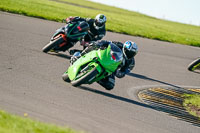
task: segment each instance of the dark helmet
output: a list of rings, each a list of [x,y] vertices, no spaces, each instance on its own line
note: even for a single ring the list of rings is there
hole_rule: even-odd
[[[105,15],[101,14],[98,14],[95,18],[94,26],[97,30],[101,28],[103,28],[103,27],[105,24],[107,20]]]
[[[126,41],[123,46],[123,50],[122,50],[125,57],[127,59],[133,58],[137,53],[138,51],[138,47],[136,43],[131,41]]]

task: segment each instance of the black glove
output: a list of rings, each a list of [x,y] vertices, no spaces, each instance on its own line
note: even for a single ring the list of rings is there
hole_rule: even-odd
[[[123,78],[125,76],[125,72],[121,71],[118,69],[117,69],[115,73],[115,76],[118,78]]]

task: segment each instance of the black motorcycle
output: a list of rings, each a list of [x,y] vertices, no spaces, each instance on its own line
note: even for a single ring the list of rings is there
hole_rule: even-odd
[[[79,41],[87,34],[88,34],[89,26],[89,24],[87,22],[83,21],[80,21],[76,22],[70,22],[65,25],[66,26],[59,28],[61,29],[56,30],[56,32],[52,37],[50,41],[47,45],[43,47],[42,51],[46,53],[50,51],[57,52],[61,51],[65,51],[72,47]]]

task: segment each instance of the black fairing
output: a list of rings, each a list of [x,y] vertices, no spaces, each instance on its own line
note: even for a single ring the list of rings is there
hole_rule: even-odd
[[[64,29],[66,28],[62,27],[56,30],[56,31],[51,38],[51,40],[54,40],[54,37],[58,35],[59,34],[64,34],[65,33]]]
[[[81,39],[80,38],[85,36],[88,32],[87,32],[89,29],[89,24],[87,22],[83,21],[82,22],[78,22],[70,24],[66,27],[65,26],[65,31],[67,35],[68,38],[73,41],[77,41]]]

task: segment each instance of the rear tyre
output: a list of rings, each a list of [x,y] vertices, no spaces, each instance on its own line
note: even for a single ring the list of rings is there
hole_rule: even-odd
[[[61,36],[56,39],[52,41],[45,46],[43,47],[42,51],[45,53],[49,52],[49,51],[58,45],[63,43],[64,41],[64,40]]]
[[[64,73],[62,76],[63,80],[69,83],[70,81],[69,77],[67,73]]]
[[[189,71],[193,71],[198,67],[200,67],[200,58],[199,58],[195,60],[188,65],[188,69]]]
[[[95,78],[95,76],[99,73],[96,68],[95,66],[94,68],[91,69],[93,70],[87,71],[87,73],[78,79],[76,80],[71,81],[72,86],[75,86],[76,87],[81,85],[82,84],[86,83],[94,78]],[[79,73],[77,77],[80,75],[84,74],[83,73]]]

